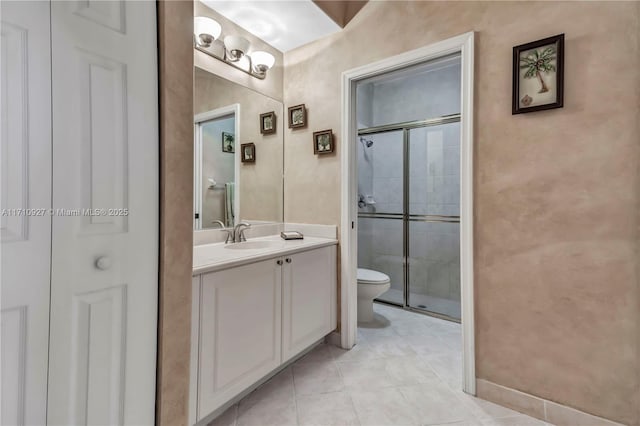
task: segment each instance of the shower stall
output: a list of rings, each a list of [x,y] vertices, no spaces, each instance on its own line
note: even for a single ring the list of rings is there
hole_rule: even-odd
[[[357,93],[358,126],[358,267],[376,270],[387,274],[391,280],[391,288],[376,300],[456,321],[460,319],[460,99],[460,55],[448,57],[359,83]]]

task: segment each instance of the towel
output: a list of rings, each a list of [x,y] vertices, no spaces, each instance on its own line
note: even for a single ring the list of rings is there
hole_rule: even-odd
[[[234,226],[235,220],[234,204],[235,192],[235,185],[232,181],[225,184],[225,218],[226,226],[230,227]]]

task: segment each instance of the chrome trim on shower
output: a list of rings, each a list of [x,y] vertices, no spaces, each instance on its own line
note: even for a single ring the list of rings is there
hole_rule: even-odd
[[[411,307],[410,300],[410,267],[409,263],[410,249],[410,227],[409,223],[410,207],[410,129],[405,126],[403,129],[403,210],[404,214],[403,227],[403,271],[404,279],[403,285],[404,299],[404,308]]]
[[[358,213],[358,218],[364,218],[385,219],[398,219],[402,220],[405,216],[401,213],[376,213],[360,212],[362,213]]]
[[[371,127],[360,129],[358,129],[358,136],[394,131],[409,130],[416,128],[441,125],[451,123],[460,122],[461,118],[461,114],[453,114],[429,119],[412,121]]]
[[[407,216],[409,221],[422,222],[445,223],[460,223],[460,216],[434,215],[421,215],[411,214]],[[403,220],[405,216],[400,213],[380,213],[360,212],[358,214],[358,218],[385,219],[390,219]]]

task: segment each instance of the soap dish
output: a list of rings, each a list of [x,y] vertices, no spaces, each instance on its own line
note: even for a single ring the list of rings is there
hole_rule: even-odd
[[[295,240],[304,239],[303,234],[297,231],[282,231],[281,233],[281,237],[285,240]]]

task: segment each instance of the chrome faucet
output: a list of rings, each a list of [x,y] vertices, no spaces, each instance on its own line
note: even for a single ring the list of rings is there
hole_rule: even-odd
[[[227,233],[227,235],[225,240],[225,244],[229,243],[230,242],[234,242],[235,240],[235,234],[234,229],[230,228],[224,228],[220,230]]]
[[[233,229],[227,229],[224,223],[220,220],[214,220],[213,219],[212,224],[217,224],[219,225],[221,229],[220,230],[227,233],[226,239],[225,240],[225,244],[234,241],[235,234]]]
[[[251,224],[250,224],[246,222],[241,222],[235,226],[233,232],[234,238],[234,242],[242,242],[246,241],[246,236],[245,238],[244,232],[246,229],[251,227]]]

